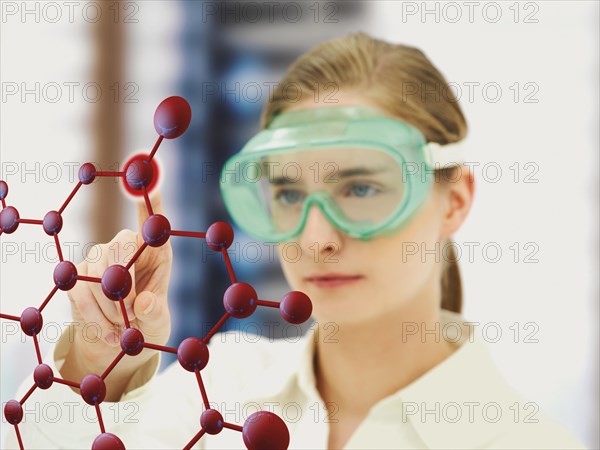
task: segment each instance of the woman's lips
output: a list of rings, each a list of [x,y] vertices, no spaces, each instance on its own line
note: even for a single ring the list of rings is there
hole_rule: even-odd
[[[307,281],[311,283],[315,286],[321,288],[332,288],[336,287],[349,285],[355,283],[364,277],[361,275],[357,275],[353,276],[333,276],[311,277],[307,278]]]

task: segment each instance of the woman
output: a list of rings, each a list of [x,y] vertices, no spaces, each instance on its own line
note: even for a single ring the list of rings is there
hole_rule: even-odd
[[[298,342],[241,340],[238,334],[210,340],[210,364],[201,372],[212,407],[220,411],[227,422],[241,424],[255,409],[272,410],[285,420],[290,433],[289,448],[584,448],[564,429],[553,422],[510,388],[493,364],[485,347],[461,316],[461,281],[451,238],[467,218],[474,196],[474,178],[464,165],[450,164],[435,172],[429,170],[441,161],[460,162],[456,152],[468,129],[463,114],[440,73],[419,49],[373,39],[361,32],[321,44],[294,62],[264,109],[261,124],[264,132],[254,139],[223,169],[223,197],[236,223],[251,235],[279,242],[279,257],[289,286],[310,296],[317,325]],[[194,377],[175,364],[156,377],[160,354],[146,348],[138,357],[122,359],[108,377],[106,401],[101,405],[106,427],[128,446],[147,448],[183,447],[198,433],[202,402]],[[64,379],[79,380],[89,373],[101,373],[120,351],[119,338],[110,323],[123,323],[120,312],[93,283],[78,283],[69,293],[75,322],[53,350],[51,367]],[[135,287],[126,301],[130,322],[152,343],[164,345],[170,334],[170,316],[166,297],[172,258],[170,245],[147,250],[135,264]],[[63,411],[58,420],[21,423],[20,428],[26,447],[87,448],[99,433],[97,422]],[[139,234],[125,230],[99,249],[104,258],[95,264],[80,263],[78,273],[98,277],[125,252],[108,251],[142,241]],[[217,434],[204,433],[196,448],[244,448],[239,432],[227,430]],[[40,393],[39,402],[84,405],[77,390],[54,388]],[[131,404],[133,421],[109,414]],[[96,323],[101,340],[90,339],[88,323]],[[161,213],[160,196],[153,197],[153,212]],[[299,258],[288,256],[289,243],[299,250]],[[147,217],[143,204],[139,212],[141,225]],[[17,446],[11,432],[8,446]],[[301,96],[289,95],[292,85]],[[31,386],[28,378],[20,390]],[[298,169],[292,176],[285,168]]]

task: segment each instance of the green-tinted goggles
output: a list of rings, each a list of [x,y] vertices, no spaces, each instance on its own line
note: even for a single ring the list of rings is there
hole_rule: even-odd
[[[239,153],[227,160],[221,174],[220,185],[225,204],[232,218],[240,229],[259,240],[270,242],[280,242],[294,239],[303,230],[311,205],[317,205],[332,224],[350,236],[361,239],[368,239],[386,232],[393,232],[405,224],[417,210],[430,190],[434,169],[440,169],[441,156],[446,156],[444,166],[456,165],[462,158],[455,143],[451,152],[435,143],[427,143],[419,130],[407,123],[389,116],[376,108],[363,105],[350,106],[332,106],[284,112],[274,117],[268,127],[249,140]],[[448,161],[449,155],[454,157],[454,161]]]

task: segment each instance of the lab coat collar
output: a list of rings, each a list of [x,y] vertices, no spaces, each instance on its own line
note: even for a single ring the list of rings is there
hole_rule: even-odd
[[[481,448],[484,444],[505,431],[510,424],[508,407],[520,399],[497,369],[486,346],[473,331],[473,327],[458,313],[442,310],[441,317],[442,327],[449,323],[458,324],[463,332],[454,353],[413,382],[373,405],[369,415],[376,420],[397,422],[402,421],[412,424],[419,435],[429,448]],[[323,401],[316,387],[313,359],[315,354],[315,327],[310,328],[296,347],[302,354],[294,360],[299,363],[285,380],[279,386],[279,390],[288,389],[295,383],[309,399]],[[483,415],[482,409],[499,402],[504,417],[496,423]],[[455,403],[459,405],[463,420],[453,421],[457,410]],[[426,411],[435,411],[436,406],[443,420],[436,420],[435,413],[421,414]],[[463,416],[473,413],[474,421]]]
[[[497,369],[485,344],[475,335],[467,334],[467,338],[454,353],[413,382],[383,400],[372,408],[385,419],[387,413],[398,410],[398,404],[402,412],[407,414],[401,419],[410,421],[429,448],[483,448],[485,444],[506,431],[510,425],[510,408],[519,398]],[[443,320],[453,320],[457,323],[461,323],[465,320],[458,314],[448,312],[443,315]],[[494,420],[498,405],[502,417],[499,421]],[[455,420],[459,411],[461,415],[461,420]]]

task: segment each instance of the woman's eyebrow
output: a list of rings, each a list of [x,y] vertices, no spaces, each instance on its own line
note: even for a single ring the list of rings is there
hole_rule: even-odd
[[[338,173],[341,178],[353,176],[358,175],[368,175],[385,172],[389,169],[385,166],[375,167],[370,167],[372,168],[362,166],[362,167],[351,168],[340,171]]]
[[[339,178],[344,178],[359,175],[370,175],[374,174],[381,173],[388,171],[388,167],[383,166],[377,167],[366,167],[362,166],[353,168],[345,169],[338,172],[324,172],[326,175],[325,179],[329,179],[333,176],[339,176]],[[287,177],[277,177],[270,180],[269,179],[269,183],[277,186],[289,184],[297,184],[298,180],[291,179]]]

